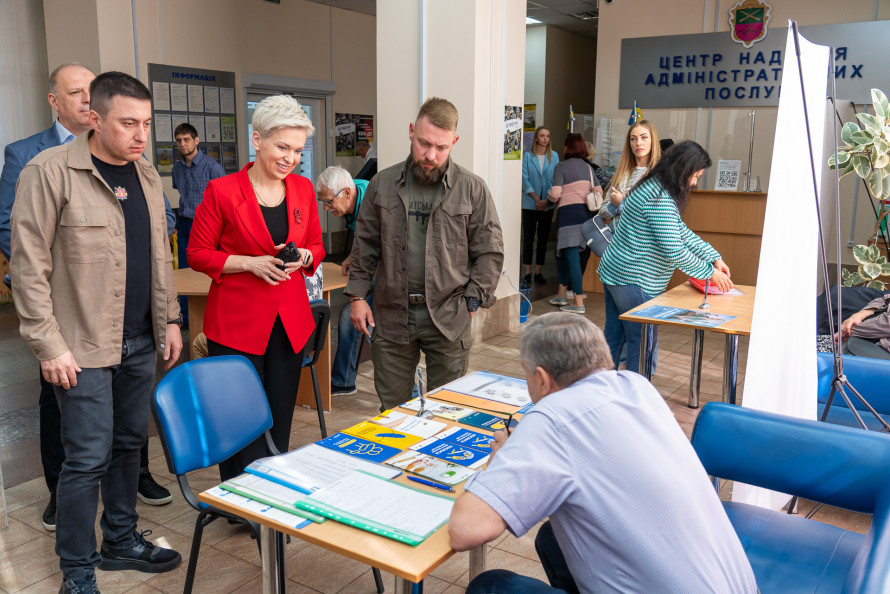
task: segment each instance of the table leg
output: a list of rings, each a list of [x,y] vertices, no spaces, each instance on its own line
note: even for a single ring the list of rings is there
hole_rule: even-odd
[[[642,331],[640,346],[640,370],[647,380],[651,380],[654,355],[654,333],[655,327],[651,324],[641,323],[641,333]]]
[[[395,576],[395,594],[423,594],[423,582],[414,583],[398,576]]]
[[[189,329],[190,347],[188,353],[188,359],[195,359],[195,354],[193,348],[194,340],[203,330],[203,323],[205,315],[207,303],[207,296],[187,296],[189,315]]]
[[[284,575],[283,535],[271,528],[260,524],[260,538],[263,584],[263,594],[277,594],[286,592],[286,582]]]
[[[698,329],[694,329],[694,336],[692,358],[690,372],[690,380],[688,408],[699,408],[699,397],[700,389],[703,352],[704,330]]]
[[[736,404],[737,373],[738,369],[738,359],[739,335],[727,334],[725,337],[725,342],[723,384],[723,402],[727,402],[731,404]]]
[[[484,544],[470,550],[469,557],[469,579],[471,581],[480,574],[486,570],[486,560],[487,552],[486,545]]]

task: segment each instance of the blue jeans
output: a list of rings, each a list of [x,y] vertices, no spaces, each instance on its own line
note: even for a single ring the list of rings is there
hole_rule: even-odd
[[[56,549],[64,576],[76,579],[91,571],[100,562],[94,526],[100,488],[104,507],[100,524],[105,543],[114,548],[124,548],[133,542],[138,515],[135,510],[141,449],[146,440],[149,418],[149,405],[154,385],[156,357],[153,335],[149,332],[123,340],[121,364],[103,368],[85,368],[78,374],[77,385],[65,390],[56,385],[55,390],[61,413],[61,435],[65,453],[57,491]]]
[[[366,337],[354,328],[350,320],[351,305],[347,303],[343,308],[340,315],[338,325],[338,345],[336,354],[332,363],[331,376],[332,385],[342,387],[354,386],[357,373],[358,355],[362,340]],[[365,299],[369,306],[373,308],[373,290]]]
[[[187,248],[191,229],[194,219],[181,216],[177,216],[175,226],[177,233],[177,243],[178,265],[180,269],[188,267],[187,258]],[[184,323],[188,323],[188,316],[187,297],[179,296],[180,307]]]
[[[606,315],[606,324],[604,332],[616,369],[619,363],[622,347],[626,345],[626,369],[640,373],[640,347],[643,325],[639,323],[620,320],[618,316],[654,298],[647,294],[637,285],[612,286],[604,284]],[[650,326],[653,362],[652,369],[654,375],[657,356],[657,326]]]
[[[535,541],[535,548],[550,583],[550,587],[542,581],[505,570],[490,570],[482,573],[471,582],[466,590],[467,594],[529,594],[566,592],[572,594],[577,594],[579,591],[566,563],[562,552],[556,539],[549,520],[541,526]]]
[[[577,295],[583,294],[582,280],[583,272],[581,265],[581,248],[569,247],[562,250],[557,250],[555,258],[556,259],[559,284],[567,287]]]

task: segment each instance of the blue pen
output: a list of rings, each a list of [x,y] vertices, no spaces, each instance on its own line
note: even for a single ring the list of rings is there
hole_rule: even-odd
[[[416,477],[412,476],[408,476],[407,479],[425,485],[449,492],[453,492],[453,489],[451,487],[430,481]]]

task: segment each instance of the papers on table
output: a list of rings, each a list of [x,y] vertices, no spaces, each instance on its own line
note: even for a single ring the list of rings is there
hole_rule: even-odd
[[[504,430],[506,426],[506,419],[485,413],[481,412],[475,412],[463,418],[458,422],[490,431],[495,431]],[[511,428],[517,422],[514,418],[513,424],[511,424]]]
[[[491,449],[490,444],[495,439],[491,436],[458,427],[453,427],[436,435],[436,438],[443,440],[456,445],[464,445],[490,453]]]
[[[461,418],[475,412],[471,409],[452,404],[444,403],[426,399],[426,410],[431,412],[435,416],[458,422]],[[416,411],[420,411],[420,399],[416,398],[401,405],[402,408]]]
[[[452,463],[441,460],[427,454],[414,451],[409,451],[390,460],[388,464],[407,471],[446,485],[454,486],[470,478],[475,472],[474,470]]]
[[[286,512],[298,515],[319,523],[325,521],[324,517],[296,508],[296,502],[308,495],[253,474],[245,474],[229,480],[219,485],[225,490],[267,504]]]
[[[382,463],[400,452],[400,449],[375,443],[342,433],[338,433],[316,443],[320,446],[327,448],[340,453],[358,457],[376,463]]]
[[[386,478],[393,478],[399,475],[398,471],[371,463],[356,457],[343,455],[315,444],[311,444],[285,454],[260,459],[250,464],[245,470],[250,473],[308,494],[328,486],[355,469]]]
[[[490,456],[490,447],[486,451],[455,444],[435,438],[431,438],[415,445],[410,448],[421,453],[430,455],[434,457],[466,467],[476,469],[487,463]]]
[[[528,392],[526,380],[480,371],[469,374],[442,387],[442,389],[518,407],[521,407],[531,401]]]
[[[407,448],[423,439],[423,438],[405,433],[399,430],[387,428],[369,421],[366,421],[352,427],[343,430],[343,432],[353,436],[369,440],[384,445],[395,447],[401,450]]]
[[[431,420],[408,415],[397,411],[388,410],[370,420],[372,423],[397,430],[404,433],[426,439],[438,433],[447,427],[446,423]]]
[[[265,503],[223,489],[219,486],[211,488],[207,492],[208,494],[223,499],[240,508],[269,518],[277,522],[296,529],[312,524],[312,521],[298,515],[299,511],[295,509],[293,513],[284,511]]]
[[[325,488],[297,502],[300,508],[367,531],[413,545],[419,544],[446,522],[450,515],[454,500],[449,498],[424,492],[362,472],[352,472]]]
[[[705,310],[688,310],[686,309],[654,305],[649,307],[628,315],[637,317],[661,319],[698,326],[711,327],[716,327],[736,317],[728,315],[709,313]]]
[[[743,295],[742,292],[735,288],[731,289],[728,291],[724,291],[712,284],[707,283],[702,280],[689,277],[688,281],[691,286],[704,293],[706,285],[707,286],[709,295],[715,294],[716,295]]]

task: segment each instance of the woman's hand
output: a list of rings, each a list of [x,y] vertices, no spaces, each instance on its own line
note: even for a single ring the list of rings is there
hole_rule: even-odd
[[[546,211],[549,207],[551,203],[547,200],[538,200],[535,205],[537,210],[538,211],[542,212]]]
[[[250,272],[267,283],[274,286],[283,281],[290,279],[290,274],[298,269],[300,264],[296,262],[286,264],[284,272],[277,267],[284,264],[281,260],[269,255],[253,257],[242,256],[243,260],[242,265],[244,271]],[[275,246],[280,251],[284,246]]]
[[[838,341],[838,333],[840,336],[840,343],[849,339],[853,328],[869,317],[874,314],[876,310],[872,309],[868,309],[866,310],[862,310],[852,315],[841,324],[840,332],[835,334],[835,341]]]
[[[620,205],[624,198],[624,195],[614,187],[610,188],[609,197],[610,202],[616,207]]]
[[[715,269],[720,271],[724,273],[727,277],[731,277],[730,270],[723,260],[718,259],[713,262],[713,265]]]
[[[715,263],[713,274],[710,280],[712,284],[722,291],[726,292],[733,289],[734,285],[727,273],[729,269],[724,267],[727,271],[725,272],[717,267]]]
[[[298,262],[293,263],[295,267],[294,270],[301,268],[311,268],[313,263],[314,257],[311,251],[307,249],[303,248],[298,248],[301,257]]]

